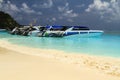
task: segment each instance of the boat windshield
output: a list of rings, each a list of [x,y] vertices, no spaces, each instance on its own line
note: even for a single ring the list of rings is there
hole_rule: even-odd
[[[80,26],[74,26],[73,30],[90,30],[88,27]]]

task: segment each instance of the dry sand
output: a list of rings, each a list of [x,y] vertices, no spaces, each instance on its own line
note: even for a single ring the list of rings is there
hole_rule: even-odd
[[[20,46],[14,45],[6,41],[0,40],[0,80],[120,80],[120,59],[111,58],[107,57],[102,57],[85,55],[81,55],[67,54],[61,51],[53,50],[47,50],[37,49]]]

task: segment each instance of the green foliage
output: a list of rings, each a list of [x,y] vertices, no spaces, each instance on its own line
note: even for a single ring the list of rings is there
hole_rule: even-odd
[[[20,25],[8,14],[1,11],[0,12],[0,29],[4,29],[11,30],[17,26],[19,27]]]

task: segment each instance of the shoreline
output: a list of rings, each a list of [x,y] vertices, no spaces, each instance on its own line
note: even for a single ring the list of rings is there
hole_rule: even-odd
[[[7,41],[3,40],[0,40],[0,48],[2,48],[9,50],[13,51],[17,54],[18,53],[22,55],[37,57],[43,58],[46,59],[53,59],[51,60],[59,62],[63,64],[64,64],[68,63],[67,64],[76,66],[80,68],[82,67],[83,69],[85,66],[86,70],[87,68],[94,71],[94,70],[99,72],[100,73],[110,76],[120,79],[120,59],[118,59],[110,57],[94,56],[83,54],[68,54],[62,51],[47,49],[49,50],[44,49],[30,48],[31,47],[20,46],[12,44]],[[3,49],[3,51],[1,51],[2,49],[0,51],[0,52],[5,53]],[[110,79],[113,80],[118,80],[116,79]],[[9,53],[8,51],[7,53]]]

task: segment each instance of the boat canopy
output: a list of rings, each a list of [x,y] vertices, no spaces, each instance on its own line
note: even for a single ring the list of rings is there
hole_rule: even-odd
[[[73,27],[73,30],[91,30],[87,27],[83,26],[46,26],[47,29],[59,30],[63,30],[63,31],[68,29],[72,27]]]
[[[59,30],[64,31],[68,29],[69,28],[71,28],[71,26],[46,26],[47,29],[54,30]]]

